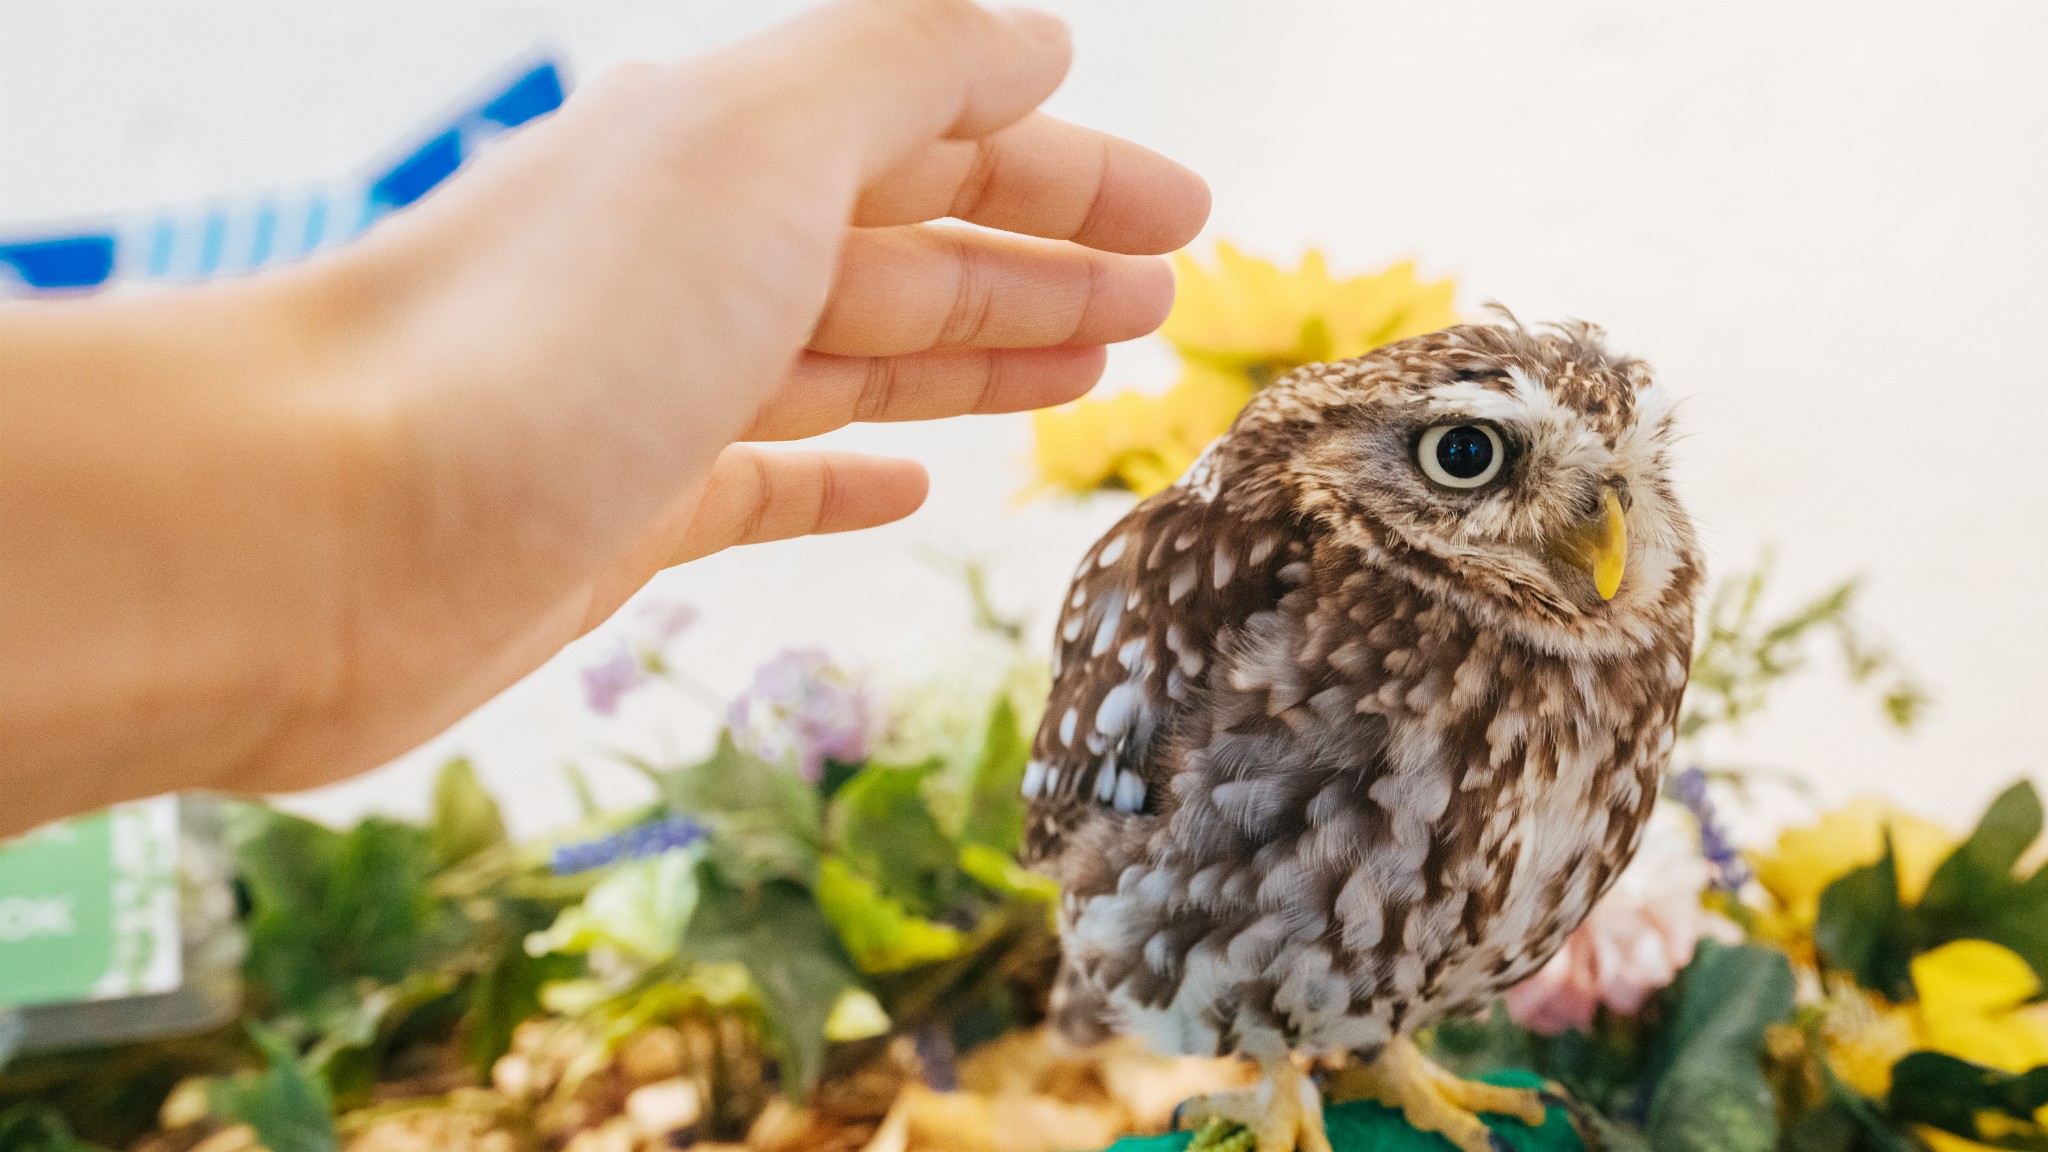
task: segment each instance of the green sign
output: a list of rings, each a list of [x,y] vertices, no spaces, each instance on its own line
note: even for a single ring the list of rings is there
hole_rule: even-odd
[[[52,824],[0,847],[0,1007],[113,998],[175,990],[181,982],[181,941],[178,901],[178,815],[175,797],[122,805],[95,815]]]

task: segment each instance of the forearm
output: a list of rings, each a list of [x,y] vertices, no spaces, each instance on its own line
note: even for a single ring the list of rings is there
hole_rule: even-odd
[[[333,579],[348,537],[344,477],[352,473],[332,412],[306,384],[320,358],[307,294],[255,283],[142,297],[65,302],[0,309],[0,834],[117,799],[226,780],[320,689],[341,603]]]

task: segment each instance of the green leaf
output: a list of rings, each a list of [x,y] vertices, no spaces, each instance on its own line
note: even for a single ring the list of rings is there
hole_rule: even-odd
[[[1911,1000],[1910,961],[1913,951],[1908,922],[1899,902],[1895,857],[1887,837],[1884,855],[1876,863],[1855,869],[1830,884],[1821,895],[1814,931],[1814,942],[1833,967],[1850,972],[1863,987],[1877,991],[1896,1001]]]
[[[1726,946],[1707,939],[1683,974],[1678,1008],[1670,1030],[1672,1059],[1652,1098],[1646,1128],[1650,1145],[1664,1152],[1767,1152],[1777,1146],[1778,1134],[1776,1102],[1763,1065],[1765,1029],[1791,1017],[1795,981],[1785,955],[1759,946]]]
[[[453,1014],[453,999],[462,984],[457,976],[447,972],[424,970],[415,972],[397,985],[363,986],[350,990],[355,994],[313,1022],[320,1036],[299,1063],[309,1072],[321,1076],[333,1103],[344,1110],[368,1102],[387,1059],[400,1044],[400,1037],[422,1021]]]
[[[685,940],[692,958],[706,962],[737,962],[745,967],[757,990],[780,1061],[783,1088],[793,1096],[807,1096],[822,1069],[826,1046],[825,1025],[842,992],[859,984],[833,927],[803,888],[783,881],[773,881],[750,893],[721,881],[708,867],[700,872],[701,900]]]
[[[675,956],[698,901],[699,862],[706,854],[700,843],[613,866],[579,903],[563,910],[550,928],[526,942],[530,952],[586,953],[597,946],[609,946],[650,965]]]
[[[1001,896],[1056,905],[1059,894],[1058,883],[1048,877],[1025,868],[1011,854],[985,845],[971,843],[962,845],[958,861],[962,871],[984,887]]]
[[[2013,949],[2048,982],[2048,875],[2041,871],[2023,881],[2014,875],[2018,862],[2040,834],[2043,824],[2042,804],[2032,785],[2023,781],[2006,790],[1994,801],[1969,838],[1936,870],[1920,903],[1911,912],[1915,943],[1924,950],[1963,937],[1986,939]]]
[[[440,770],[433,792],[433,810],[428,830],[429,847],[434,871],[444,870],[484,850],[507,843],[507,834],[498,805],[481,784],[470,761],[466,757],[449,760]]]
[[[1872,1102],[1841,1081],[1823,1059],[1813,1066],[1821,1080],[1824,1093],[1819,1105],[1788,1121],[1781,1144],[1781,1152],[1925,1152],[1919,1144],[1893,1128]]]
[[[2041,801],[2030,783],[2023,781],[2012,786],[1995,799],[1972,833],[1933,873],[1919,907],[1923,912],[1968,914],[1984,903],[1987,895],[2015,887],[2014,870],[2021,856],[2040,834],[2044,820]]]
[[[269,809],[243,805],[236,810],[238,870],[250,896],[248,975],[284,1009],[309,1020],[351,999],[351,986],[360,978],[395,985],[412,972],[432,966],[444,909],[430,892],[431,852],[425,830],[374,816],[345,833]]]
[[[1030,752],[1030,735],[1023,730],[1014,707],[1007,696],[1001,696],[990,713],[982,748],[969,782],[966,814],[960,837],[968,843],[982,845],[1013,855],[1022,847],[1025,812],[1021,783]]]
[[[957,865],[957,849],[942,829],[923,796],[924,782],[942,767],[937,760],[918,765],[902,767],[871,764],[844,786],[833,802],[830,818],[831,838],[837,853],[855,870],[917,914],[930,915],[945,907]]]
[[[274,1032],[253,1021],[249,1025],[250,1035],[268,1059],[266,1071],[213,1082],[209,1087],[209,1106],[215,1113],[250,1125],[269,1152],[337,1152],[338,1144],[330,1098],[323,1082],[303,1069],[290,1045]]]
[[[463,1048],[470,1066],[486,1078],[493,1063],[509,1050],[512,1033],[518,1024],[540,1013],[539,992],[544,984],[582,977],[587,969],[581,957],[555,954],[532,956],[524,948],[527,935],[545,929],[557,914],[550,903],[511,897],[497,901],[480,951],[486,959],[469,990],[461,1030]]]
[[[807,884],[815,874],[822,831],[818,795],[813,787],[790,769],[768,763],[741,750],[725,732],[711,756],[703,762],[655,774],[672,809],[700,821],[712,831],[711,858],[726,879],[749,886],[778,878]]]
[[[55,1107],[40,1102],[25,1102],[0,1112],[0,1152],[104,1152],[97,1146],[84,1142],[77,1137],[64,1117]]]
[[[1889,1108],[1895,1122],[1924,1124],[1995,1147],[2032,1150],[2048,1149],[2048,1132],[2035,1119],[2035,1111],[2048,1104],[2048,1066],[2038,1067],[2017,1075],[1973,1064],[1945,1054],[1922,1051],[1908,1054],[1893,1066]],[[1987,1113],[1996,1116],[1995,1124],[1986,1125]]]
[[[842,859],[828,856],[822,861],[815,893],[820,910],[832,923],[843,946],[862,972],[872,974],[895,972],[955,957],[966,947],[967,935],[955,927],[909,914],[901,903],[883,894],[873,883],[855,874]]]

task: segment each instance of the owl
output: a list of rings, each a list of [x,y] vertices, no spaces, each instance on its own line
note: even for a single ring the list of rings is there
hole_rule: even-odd
[[[1053,1022],[1075,1041],[1133,1033],[1163,1053],[1245,1056],[1263,1070],[1258,1090],[1191,1100],[1192,1116],[1246,1122],[1263,1152],[1326,1149],[1314,1065],[1341,1066],[1323,1085],[1335,1098],[1377,1097],[1469,1152],[1490,1147],[1479,1110],[1542,1121],[1536,1094],[1461,1080],[1427,1062],[1409,1037],[1448,1014],[1478,1011],[1553,955],[1634,853],[1669,757],[1688,671],[1700,562],[1689,520],[1671,485],[1672,409],[1643,363],[1608,352],[1599,329],[1578,322],[1531,330],[1512,322],[1446,328],[1343,363],[1307,365],[1263,389],[1176,485],[1140,503],[1085,554],[1058,617],[1050,700],[1022,784],[1030,803],[1025,860],[1061,882],[1062,967],[1053,993]]]

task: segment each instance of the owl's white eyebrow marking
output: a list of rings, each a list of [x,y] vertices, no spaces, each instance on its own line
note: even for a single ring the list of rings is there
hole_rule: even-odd
[[[1141,810],[1145,799],[1145,789],[1143,783],[1136,774],[1128,770],[1124,770],[1116,777],[1113,801],[1115,809],[1133,812]]]
[[[1104,546],[1096,561],[1098,568],[1106,568],[1114,564],[1123,554],[1126,548],[1128,540],[1126,535],[1120,534]]]
[[[1212,579],[1214,587],[1220,590],[1228,584],[1234,571],[1234,560],[1223,545],[1219,544],[1215,549]]]
[[[1070,707],[1063,716],[1060,723],[1059,732],[1062,744],[1071,746],[1073,741],[1079,718],[1077,708]]]
[[[1045,784],[1048,768],[1045,762],[1035,759],[1028,762],[1023,777],[1021,791],[1025,798],[1037,798]]]

